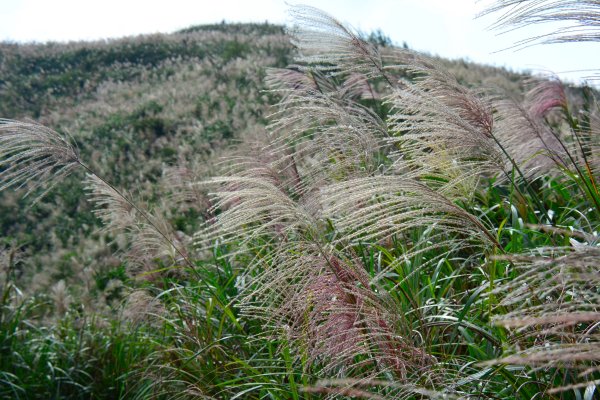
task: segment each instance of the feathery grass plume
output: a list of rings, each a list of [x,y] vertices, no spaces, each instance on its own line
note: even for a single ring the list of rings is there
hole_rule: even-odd
[[[592,110],[598,106],[593,96],[586,96],[583,105],[570,104],[564,85],[557,79],[544,79],[540,80],[530,80],[531,88],[526,94],[522,105],[513,100],[498,99],[493,103],[497,113],[497,135],[520,168],[529,179],[551,175],[567,177],[581,192],[598,211],[600,211],[600,198],[597,185],[597,158],[599,141],[594,124],[595,116]],[[583,108],[577,113],[572,112],[574,107]],[[521,135],[514,135],[518,131]]]
[[[330,83],[321,76],[318,72],[304,71],[297,67],[291,66],[287,68],[267,68],[264,81],[266,85],[272,92],[280,94],[284,100],[280,103],[285,103],[286,96],[291,95],[297,95],[300,93],[307,95],[314,94],[325,91],[331,91]]]
[[[395,89],[389,100],[396,107],[389,119],[395,122],[391,127],[403,135],[394,144],[402,149],[391,156],[392,160],[397,160],[396,171],[416,177],[420,174],[429,177],[431,182],[448,182],[439,192],[447,196],[462,184],[462,197],[472,193],[481,171],[474,170],[475,160],[481,160],[482,164],[494,164],[494,172],[504,165],[501,152],[492,136],[493,119],[490,106],[454,81],[431,61],[417,56],[412,56],[403,61],[412,63],[402,67],[421,77],[419,84],[412,85],[412,92],[403,84],[401,89]],[[297,152],[296,160],[304,176],[312,170],[329,176],[318,181],[319,186],[326,186],[325,182],[344,181],[379,175],[386,151],[381,150],[389,146],[387,125],[377,116],[372,117],[354,102],[334,102],[335,96],[324,96],[322,92],[312,90],[302,91],[296,96],[289,94],[283,102],[281,114],[274,114],[277,119],[270,127],[275,134],[281,133],[285,139],[311,132],[310,140],[315,144],[311,159],[312,168],[302,169],[302,154]],[[368,83],[367,78],[376,76],[368,72],[344,68],[345,63],[350,63],[361,57],[366,64],[372,63],[375,56],[359,46],[355,36],[334,19],[317,10],[310,8],[301,8],[292,12],[300,24],[296,29],[299,49],[308,51],[313,57],[300,57],[300,61],[319,71],[319,63],[323,62],[340,67],[334,74],[338,76],[350,72],[352,81],[359,75]],[[376,155],[370,165],[365,162],[359,164],[358,173],[351,173],[353,169],[342,167],[343,174],[332,175],[331,164],[335,167],[342,165],[347,159],[356,160],[355,153]],[[424,168],[424,162],[412,166],[414,173],[404,167],[407,159],[411,159],[410,149],[407,143],[411,138],[418,142],[412,148],[414,159],[428,157],[430,166]],[[359,152],[351,148],[356,146],[355,138],[367,135],[371,146],[361,147]],[[465,166],[448,179],[448,172],[464,159]],[[448,119],[450,115],[457,128],[448,134]],[[428,130],[436,130],[429,142],[423,133]],[[331,50],[323,44],[337,40],[337,47]],[[327,162],[333,158],[332,154],[339,154],[335,163]],[[351,146],[336,148],[337,141]],[[388,79],[388,91],[395,88]],[[449,160],[442,166],[441,159]],[[405,53],[399,52],[397,59]],[[325,36],[319,41],[319,35]]]
[[[280,94],[283,99],[278,105],[284,108],[286,97],[292,95],[298,98],[300,94],[307,96],[329,93],[333,95],[337,90],[339,98],[356,100],[365,99],[379,99],[380,95],[369,81],[365,75],[358,73],[349,73],[338,87],[333,82],[320,72],[305,65],[293,65],[286,68],[268,68],[265,81],[271,92]]]
[[[356,73],[350,73],[341,86],[344,97],[360,100],[379,100],[381,97],[374,87],[369,81],[365,75]]]
[[[399,263],[424,253],[435,253],[434,257],[422,262],[422,268],[436,263],[453,253],[468,249],[477,254],[484,253],[494,247],[501,248],[491,229],[487,227],[475,216],[457,205],[443,194],[414,179],[390,175],[381,175],[373,177],[354,179],[328,186],[322,190],[323,215],[330,219],[338,231],[334,243],[339,246],[355,245],[359,243],[384,243],[392,237],[396,238],[407,246],[405,257],[396,261],[380,271],[374,281],[381,279]],[[412,232],[423,230],[421,237],[417,239],[412,238]]]
[[[561,143],[561,138],[558,138],[542,120],[543,114],[536,114],[542,110],[537,109],[539,103],[531,99],[526,104],[520,104],[513,100],[497,98],[494,102],[494,107],[497,112],[496,123],[496,135],[520,169],[528,179],[535,178],[551,172],[557,173],[560,167],[567,167],[566,155]],[[519,132],[518,136],[514,132]]]
[[[584,95],[584,105],[571,104],[568,98],[565,85],[557,78],[550,78],[535,82],[525,96],[524,106],[532,117],[545,122],[547,134],[539,137],[546,149],[549,157],[561,168],[575,171],[580,174],[584,171],[589,174],[590,181],[594,181],[595,167],[589,159],[598,149],[599,141],[591,121],[593,117],[590,113],[590,109],[597,107],[597,103],[593,96]],[[573,108],[582,108],[577,112],[573,112]],[[585,94],[590,88],[584,88]]]
[[[0,294],[8,287],[10,283],[15,281],[15,278],[19,275],[18,271],[24,258],[24,252],[19,245],[14,242],[8,245],[4,245],[0,246],[0,286]]]
[[[64,316],[73,300],[72,296],[68,292],[65,281],[62,279],[53,286],[51,290],[52,296],[54,303],[55,311],[56,315],[60,316]]]
[[[135,215],[136,211],[132,204],[126,200],[131,195],[125,191],[121,193],[114,188],[110,186],[96,175],[88,174],[85,183],[86,183],[85,190],[89,193],[88,198],[95,206],[94,213],[101,221],[103,225],[103,229],[107,231],[122,231],[127,229],[134,225],[136,220]]]
[[[8,120],[0,120],[0,166],[6,167],[0,172],[0,178],[3,182],[0,190],[12,187],[28,187],[27,195],[40,188],[44,188],[43,192],[34,201],[38,200],[63,178],[79,167],[88,172],[88,189],[92,194],[91,200],[99,207],[97,214],[109,229],[135,229],[139,240],[134,241],[134,251],[141,257],[147,258],[153,255],[162,255],[178,253],[188,264],[192,265],[185,253],[181,249],[164,219],[151,217],[140,209],[124,194],[118,191],[97,175],[81,161],[74,146],[66,139],[53,130],[41,125]],[[133,210],[139,214],[136,222],[132,214]]]
[[[363,266],[342,261],[343,256],[334,253],[325,234],[328,228],[320,213],[319,192],[312,192],[300,197],[294,195],[293,180],[282,179],[280,172],[258,158],[247,159],[238,158],[230,176],[213,179],[210,183],[221,185],[214,191],[215,207],[222,211],[216,216],[216,222],[198,235],[197,239],[210,238],[237,243],[232,255],[250,253],[251,260],[244,274],[251,283],[241,294],[239,306],[243,315],[263,321],[270,331],[291,341],[297,362],[303,360],[320,367],[323,374],[376,374],[387,370],[399,379],[406,379],[431,363],[431,357],[415,347],[410,338],[403,337],[397,332],[411,332],[402,326],[392,306],[384,299],[386,292],[373,290]],[[363,360],[356,364],[357,357]]]
[[[401,164],[407,165],[419,179],[427,180],[431,186],[437,182],[454,182],[447,187],[455,186],[455,194],[461,197],[468,197],[477,185],[481,176],[494,176],[504,172],[507,161],[502,146],[495,137],[495,124],[491,105],[488,100],[459,84],[454,77],[444,71],[434,62],[419,57],[406,67],[413,77],[413,82],[407,82],[403,87],[395,89],[387,101],[393,106],[388,118],[389,130],[395,134],[390,140],[398,149],[390,156]],[[449,196],[452,191],[446,191]]]
[[[298,5],[290,7],[290,13],[295,23],[289,32],[292,37],[292,44],[297,46],[300,54],[297,58],[298,62],[314,65],[317,70],[335,74],[339,72],[343,73],[356,72],[364,75],[368,78],[385,76],[381,57],[376,47],[372,44],[364,40],[330,15],[316,8],[304,5]]]
[[[309,45],[312,56],[300,60],[311,64],[291,71],[271,70],[270,87],[284,96],[270,128],[272,142],[262,151],[265,156],[234,159],[237,164],[226,176],[210,181],[221,186],[215,190],[215,209],[222,210],[215,225],[200,233],[196,239],[217,238],[236,242],[239,256],[248,251],[251,261],[246,275],[251,283],[240,296],[242,315],[260,319],[276,333],[284,333],[297,349],[296,358],[319,365],[324,375],[373,376],[386,370],[398,379],[428,379],[433,359],[424,351],[416,350],[414,334],[401,316],[392,312],[399,306],[378,283],[387,270],[374,279],[350,254],[358,242],[368,245],[394,236],[407,241],[408,254],[394,263],[421,254],[440,254],[422,264],[434,264],[450,252],[470,249],[465,254],[480,254],[493,246],[500,247],[490,229],[455,203],[473,192],[476,183],[466,181],[479,178],[484,168],[472,172],[471,166],[493,164],[495,173],[506,164],[492,135],[493,121],[490,105],[432,67],[431,62],[415,56],[411,58],[414,74],[429,75],[430,79],[416,95],[426,105],[428,96],[438,95],[429,109],[438,109],[434,122],[441,137],[446,116],[452,115],[458,130],[466,131],[457,139],[448,137],[428,147],[431,166],[424,172],[416,161],[412,166],[403,158],[410,158],[399,151],[389,157],[391,147],[399,146],[400,139],[389,140],[388,126],[377,113],[358,103],[364,95],[370,77],[383,78],[376,65],[370,70],[335,65],[334,61],[350,62],[353,49],[352,39],[340,39],[347,53],[317,56],[316,39],[318,32],[337,32],[338,38],[349,34],[335,21],[317,13],[316,21],[309,22]],[[460,171],[449,177],[439,160],[444,151],[460,160]],[[386,74],[390,103],[402,90],[392,92],[393,86]],[[495,156],[481,157],[482,146]],[[415,158],[426,151],[414,145]],[[420,238],[413,239],[411,233],[426,231]],[[323,59],[329,63],[325,69],[318,65]],[[308,13],[300,20],[305,22],[314,14]],[[460,183],[468,188],[455,193]],[[414,137],[422,139],[411,126]],[[402,104],[395,112],[405,112]],[[316,23],[320,30],[310,30]]]
[[[553,22],[563,23],[563,26],[548,34],[526,39],[516,44],[516,46],[526,46],[538,43],[549,43],[591,41],[600,41],[600,3],[594,0],[497,0],[479,15],[484,15],[501,11],[505,12],[492,27],[496,29],[509,28],[516,29],[533,24]],[[529,117],[523,118],[523,113],[516,113],[523,119],[527,120],[525,126],[529,125],[536,133],[539,141],[544,142],[545,150],[550,150],[550,154],[546,153],[546,160],[551,159],[562,168],[573,169],[567,172],[588,198],[594,203],[596,210],[600,210],[600,198],[593,170],[593,156],[586,153],[582,139],[584,130],[568,109],[568,104],[561,95],[559,85],[547,84],[529,94],[535,101],[529,111],[533,112],[534,116],[540,116],[551,107],[560,106],[565,114],[565,119],[572,131],[576,144],[575,149],[580,151],[572,152],[566,141],[550,129],[550,133],[555,136],[556,141],[549,137],[545,131],[534,128]],[[569,162],[565,163],[560,153],[564,153]],[[581,156],[583,162],[576,160],[575,155]],[[556,153],[556,147],[561,147],[560,151]]]
[[[86,181],[86,189],[88,193],[88,200],[95,205],[94,213],[101,219],[105,228],[110,231],[128,233],[130,246],[127,252],[127,257],[133,266],[142,266],[145,270],[151,269],[155,264],[155,259],[165,257],[173,265],[183,261],[190,264],[189,257],[183,245],[178,239],[168,221],[160,215],[151,214],[133,203],[127,193],[119,191],[96,175],[88,174]]]
[[[599,239],[595,237],[594,243],[582,244],[570,239],[576,246],[572,248],[550,248],[545,251],[548,256],[505,256],[513,262],[520,273],[515,279],[506,281],[493,290],[492,294],[503,297],[500,304],[508,312],[494,316],[494,322],[514,332],[514,339],[509,354],[491,362],[504,364],[527,365],[537,368],[566,368],[564,381],[552,388],[553,391],[569,390],[574,385],[589,386],[600,379],[600,369],[597,365],[600,361],[600,271],[598,267],[600,260],[600,250],[595,244]],[[577,375],[567,373],[574,370],[578,371]]]
[[[381,156],[387,144],[381,139],[388,137],[387,127],[378,113],[359,103],[360,99],[375,99],[381,97],[375,86],[376,81],[383,81],[388,91],[392,84],[376,47],[365,41],[334,18],[319,10],[308,6],[295,6],[290,12],[296,23],[292,29],[293,43],[298,47],[300,54],[296,59],[294,79],[287,73],[272,74],[267,81],[273,90],[280,91],[284,88],[284,97],[278,106],[280,111],[273,116],[274,120],[269,127],[270,131],[280,138],[273,144],[291,147],[291,154],[298,169],[303,169],[304,163],[321,166],[303,171],[310,191],[324,183],[322,179],[360,175],[365,176],[379,168],[382,162]],[[304,86],[299,87],[297,83],[300,73],[305,73]]]
[[[209,220],[214,217],[209,210],[213,207],[207,193],[198,184],[204,175],[203,172],[206,173],[205,168],[198,163],[192,163],[186,166],[182,165],[164,168],[163,171],[163,181],[165,186],[169,192],[169,197],[178,208],[178,211],[185,212],[192,209],[203,215],[205,220]]]
[[[279,169],[292,165],[303,175],[302,188],[303,193],[314,191],[325,184],[353,177],[370,176],[389,161],[385,158],[391,147],[385,139],[389,137],[388,129],[381,115],[386,113],[379,104],[373,108],[360,104],[360,100],[373,100],[381,98],[380,91],[389,92],[393,88],[391,71],[386,71],[377,48],[361,39],[354,33],[332,17],[315,8],[298,5],[290,10],[296,23],[291,33],[301,54],[296,60],[299,64],[294,65],[292,70],[284,71],[272,70],[267,80],[272,90],[283,95],[283,99],[278,105],[279,111],[272,116],[274,120],[269,126],[271,135],[275,137],[271,148],[284,154],[280,159]]]
[[[342,373],[347,376],[372,376],[387,371],[400,380],[419,379],[420,374],[427,376],[428,368],[435,360],[424,351],[415,347],[410,337],[402,337],[398,332],[410,332],[395,311],[397,307],[381,288],[375,291],[369,282],[370,277],[357,259],[343,260],[340,254],[326,250],[314,243],[294,241],[282,246],[283,250],[275,254],[270,267],[253,278],[251,291],[243,297],[241,306],[243,315],[259,318],[276,333],[283,334],[293,347],[298,349],[296,357],[316,369],[321,376],[334,376]]]
[[[546,79],[532,79],[531,88],[525,95],[525,107],[531,115],[538,118],[546,116],[550,112],[555,109],[561,109],[566,110],[568,107],[567,97],[564,86],[558,77],[551,76]]]
[[[45,188],[34,200],[34,204],[62,179],[69,175],[74,169],[81,165],[76,149],[67,139],[56,132],[39,124],[0,119],[0,178],[1,182],[0,189],[27,187],[26,197],[38,189]]]
[[[340,70],[334,77],[345,79],[339,88],[328,77],[319,72],[318,63],[302,66],[310,77],[318,76],[310,90],[301,90],[308,85],[298,86],[300,72],[294,71],[294,79],[287,84],[279,82],[278,77],[289,80],[289,74],[280,73],[270,81],[273,89],[286,92],[284,99],[279,105],[281,111],[273,116],[278,119],[269,127],[277,134],[282,134],[285,140],[304,138],[307,133],[316,138],[314,151],[306,154],[324,154],[331,159],[331,153],[322,150],[331,148],[336,156],[334,166],[341,167],[343,161],[359,159],[372,162],[359,162],[361,173],[357,176],[369,176],[384,165],[392,148],[401,148],[390,156],[390,160],[402,160],[397,163],[404,167],[409,160],[416,175],[429,176],[431,183],[451,177],[461,193],[472,193],[482,173],[496,174],[505,167],[504,155],[492,134],[493,125],[492,106],[486,98],[463,87],[431,59],[396,49],[386,56],[392,64],[385,66],[388,80],[384,80],[385,99],[392,109],[387,121],[382,121],[380,117],[357,103],[360,98],[373,99],[382,97],[369,75],[357,72]],[[410,76],[415,82],[394,78],[395,84],[390,80],[393,73],[399,73],[400,77]],[[338,138],[339,143],[349,143],[346,147],[338,148],[330,137]],[[340,23],[330,21],[332,31]],[[345,179],[358,174],[342,174]],[[299,152],[295,159],[301,160],[303,154]],[[391,140],[389,131],[398,135]],[[325,59],[330,55],[325,53],[321,56]],[[323,135],[314,135],[315,129]],[[331,82],[326,85],[319,82]],[[354,114],[357,118],[349,119]],[[304,18],[309,18],[310,12]]]
[[[163,170],[163,174],[165,183],[171,186],[171,195],[176,204],[203,204],[205,200],[204,196],[194,184],[200,180],[193,168],[181,166],[169,167]]]
[[[376,170],[381,163],[379,156],[386,144],[383,140],[387,135],[387,130],[381,118],[372,111],[356,102],[349,88],[337,85],[332,79],[317,72],[308,71],[303,74],[317,77],[320,89],[318,91],[289,88],[289,83],[277,80],[288,75],[273,70],[270,81],[271,87],[278,91],[282,90],[277,87],[286,86],[283,99],[278,105],[279,111],[272,115],[273,121],[269,126],[272,140],[269,150],[279,156],[273,167],[282,170],[294,168],[303,175],[302,190],[306,192],[316,189],[325,182],[350,176],[363,176]]]
[[[534,24],[563,23],[561,26],[548,33],[524,39],[516,43],[515,47],[522,47],[537,44],[548,44],[555,43],[600,41],[600,3],[596,0],[496,0],[478,15],[482,16],[489,14],[503,12],[496,22],[491,25],[491,29],[509,30],[522,28]]]
[[[310,231],[315,229],[315,221],[309,210],[300,204],[296,203],[282,187],[276,173],[268,168],[259,166],[249,167],[256,160],[246,160],[247,164],[238,164],[238,166],[247,165],[245,171],[237,175],[212,178],[207,184],[218,186],[211,195],[214,196],[214,210],[223,210],[218,216],[218,225],[210,226],[197,234],[195,238],[203,240],[221,239],[230,240],[234,238],[241,240],[242,244],[249,243],[262,235],[273,235],[281,239],[290,236],[294,237],[296,232],[304,230]]]
[[[134,290],[133,292],[129,293],[126,300],[123,308],[121,317],[123,321],[133,324],[135,326],[141,325],[143,323],[148,323],[153,326],[159,326],[159,318],[166,316],[166,311],[162,303],[157,298],[152,296],[146,290]]]

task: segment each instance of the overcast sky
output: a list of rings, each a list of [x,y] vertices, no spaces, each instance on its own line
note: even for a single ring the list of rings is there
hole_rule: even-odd
[[[411,48],[451,58],[463,58],[473,61],[520,70],[556,73],[564,79],[575,80],[595,74],[600,67],[600,43],[552,45],[535,46],[518,51],[511,50],[499,51],[511,46],[515,41],[549,29],[540,27],[500,35],[486,29],[494,20],[494,16],[476,19],[475,15],[483,9],[487,1],[465,0],[302,0],[298,3],[316,6],[357,29],[368,32],[379,28],[397,44],[407,43]],[[60,41],[102,39],[147,33],[170,32],[192,25],[225,21],[231,22],[266,21],[276,23],[289,23],[286,1],[281,0],[94,0],[0,0],[0,41]],[[288,0],[288,4],[296,4],[296,1]]]

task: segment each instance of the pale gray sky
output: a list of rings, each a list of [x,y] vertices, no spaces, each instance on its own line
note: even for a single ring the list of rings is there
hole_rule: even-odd
[[[399,45],[405,42],[412,48],[451,58],[463,58],[473,61],[520,70],[527,69],[536,72],[554,72],[564,79],[575,80],[598,73],[600,67],[600,43],[577,43],[537,46],[517,51],[512,50],[498,51],[511,46],[515,41],[550,29],[540,26],[503,35],[485,29],[494,21],[493,15],[474,20],[475,15],[483,9],[487,1],[463,0],[299,0],[300,3],[316,6],[358,29],[368,32],[379,28]],[[111,38],[144,33],[169,32],[192,25],[218,22],[225,20],[230,22],[267,21],[275,23],[289,23],[286,1],[280,0],[108,0],[0,0],[0,41],[63,41]],[[287,0],[293,4],[298,2]]]

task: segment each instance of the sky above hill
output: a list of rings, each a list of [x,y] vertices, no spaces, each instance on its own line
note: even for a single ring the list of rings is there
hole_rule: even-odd
[[[527,70],[537,73],[554,73],[565,79],[575,81],[600,73],[600,43],[576,43],[534,46],[520,50],[508,49],[518,40],[549,31],[550,27],[536,26],[503,34],[487,29],[498,16],[475,17],[491,1],[461,0],[304,0],[300,3],[318,7],[355,28],[365,32],[380,29],[397,44],[407,43],[410,48],[449,58],[460,58],[519,71]],[[102,39],[147,33],[170,32],[193,25],[220,22],[257,22],[290,23],[287,10],[294,1],[276,0],[101,0],[0,0],[0,40],[22,42],[64,41]]]

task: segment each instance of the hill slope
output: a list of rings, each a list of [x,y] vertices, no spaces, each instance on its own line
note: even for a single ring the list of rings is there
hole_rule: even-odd
[[[54,184],[49,166],[75,166],[74,173],[32,204],[39,191],[24,199],[22,190],[4,190],[0,196],[0,226],[5,243],[0,249],[0,397],[35,398],[331,398],[344,395],[371,398],[475,397],[532,398],[548,391],[574,390],[573,398],[589,397],[589,383],[598,379],[597,288],[597,231],[600,203],[595,175],[598,167],[598,104],[591,88],[570,88],[554,80],[526,82],[530,77],[466,62],[436,59],[393,47],[379,33],[364,41],[319,10],[300,6],[299,52],[294,49],[280,26],[250,24],[197,26],[175,33],[89,43],[0,45],[0,116],[35,120],[65,135],[77,150],[58,139],[53,147],[44,146],[38,168],[26,169],[36,156],[38,125],[0,121],[2,144],[3,177],[22,167],[46,184]],[[41,138],[58,138],[52,131],[42,130]]]
[[[14,119],[31,119],[72,136],[78,145],[82,156],[94,170],[118,187],[129,188],[148,201],[156,201],[153,186],[158,183],[165,166],[194,164],[205,176],[209,176],[210,166],[227,145],[248,137],[263,135],[269,109],[277,100],[272,94],[264,92],[265,70],[270,67],[284,67],[292,63],[294,51],[282,27],[263,24],[219,24],[187,28],[178,33],[150,35],[95,42],[32,44],[0,44],[0,117]],[[33,270],[43,269],[44,275],[67,254],[84,238],[90,237],[99,224],[84,197],[84,189],[79,179],[67,179],[32,208],[27,207],[31,200],[3,193],[0,203],[2,236],[22,244],[32,257]],[[473,87],[499,87],[518,94],[524,77],[507,71],[458,61],[439,60],[462,82]],[[87,264],[92,262],[89,243],[77,251]],[[178,227],[190,234],[197,225],[180,222]],[[74,278],[62,272],[47,282],[48,286],[57,279]]]

